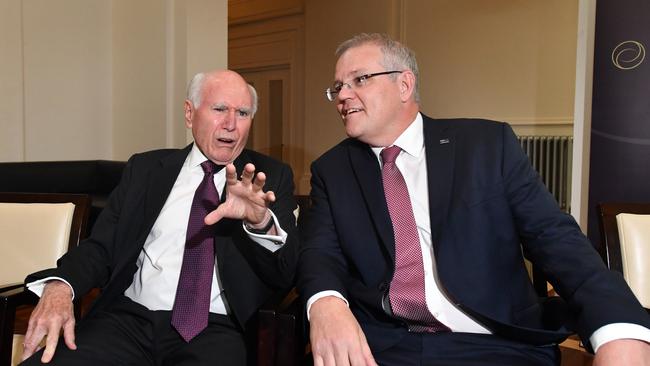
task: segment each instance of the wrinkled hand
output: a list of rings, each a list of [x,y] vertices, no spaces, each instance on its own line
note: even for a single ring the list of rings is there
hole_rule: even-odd
[[[373,366],[377,365],[372,355],[364,334],[360,326],[343,300],[333,296],[326,296],[313,303],[310,309],[310,334],[311,348],[315,366]]]
[[[636,339],[618,339],[604,344],[599,347],[594,359],[593,366],[625,365],[636,366],[650,366],[650,344]]]
[[[225,203],[220,204],[218,208],[207,215],[205,219],[206,224],[211,225],[223,218],[242,219],[253,225],[268,222],[270,215],[267,208],[269,204],[275,201],[275,194],[271,191],[265,193],[262,189],[266,181],[266,177],[264,173],[260,172],[255,176],[255,166],[249,162],[244,168],[241,176],[241,180],[237,180],[236,170],[233,164],[229,164],[225,167],[226,171],[226,190],[227,194]]]
[[[65,282],[55,280],[47,283],[44,288],[43,294],[30,317],[25,337],[23,359],[25,360],[38,350],[38,347],[45,336],[46,340],[45,350],[40,361],[47,364],[53,357],[59,338],[61,329],[63,329],[63,335],[65,343],[69,349],[74,350],[76,349],[74,328],[75,322],[72,299],[72,292],[69,286]]]

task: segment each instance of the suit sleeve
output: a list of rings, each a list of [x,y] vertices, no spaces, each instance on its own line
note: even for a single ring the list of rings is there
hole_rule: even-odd
[[[28,283],[48,277],[59,277],[64,279],[73,287],[74,293],[78,296],[82,296],[95,287],[100,287],[107,283],[110,277],[113,258],[117,254],[115,248],[115,235],[121,210],[130,185],[137,155],[128,161],[119,184],[110,196],[107,205],[102,211],[93,228],[90,236],[68,252],[57,261],[57,267],[40,271],[29,275],[24,282]]]
[[[549,281],[568,304],[577,321],[576,327],[584,343],[588,343],[588,339],[594,331],[604,325],[614,323],[633,323],[648,326],[648,316],[636,299],[620,274],[607,269],[600,257],[572,217],[560,210],[554,198],[546,188],[521,148],[514,133],[508,125],[504,124],[502,133],[503,145],[503,174],[507,198],[519,232],[525,256],[541,269]]]
[[[276,217],[281,227],[287,234],[287,239],[280,249],[272,252],[253,240],[244,230],[240,220],[235,233],[234,240],[239,243],[241,252],[254,270],[258,272],[258,277],[272,287],[279,288],[288,288],[293,284],[299,248],[299,242],[296,224],[296,219],[293,213],[296,207],[294,195],[293,173],[288,165],[282,164],[280,168],[267,172],[267,185],[264,190],[271,190],[275,193],[276,199],[269,207]]]
[[[317,164],[313,163],[311,170],[312,175],[311,182],[311,192],[312,206],[305,220],[301,222],[300,228],[302,247],[300,255],[298,285],[301,295],[306,301],[318,292],[330,290],[337,291],[346,298],[348,297],[345,280],[349,275],[348,265],[341,250],[338,237],[330,208],[328,193]]]

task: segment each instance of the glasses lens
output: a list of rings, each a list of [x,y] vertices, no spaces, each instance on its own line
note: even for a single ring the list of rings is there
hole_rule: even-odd
[[[369,75],[362,75],[355,78],[353,80],[354,83],[356,88],[364,86],[366,83],[368,78],[373,76],[375,76],[371,74]]]
[[[337,82],[333,84],[333,86],[327,89],[328,97],[329,101],[334,101],[336,97],[341,90],[344,84],[340,82]]]
[[[329,88],[325,90],[326,98],[330,101],[334,101],[335,98],[337,93],[332,90],[332,88]]]

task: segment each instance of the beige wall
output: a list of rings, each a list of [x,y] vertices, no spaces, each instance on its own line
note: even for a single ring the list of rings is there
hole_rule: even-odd
[[[517,132],[527,134],[571,134],[573,110],[577,25],[577,1],[557,0],[533,1],[493,0],[489,1],[477,0],[450,1],[410,0],[404,2],[403,40],[416,52],[421,69],[421,82],[422,110],[432,117],[480,117],[506,121],[514,125]]]
[[[22,1],[0,0],[0,161],[93,159],[97,158],[125,160],[135,152],[156,148],[184,146],[189,139],[184,129],[182,107],[185,85],[194,73],[208,69],[225,67],[227,55],[227,0],[94,0]]]
[[[23,160],[24,154],[23,146],[24,142],[23,119],[22,64],[21,7],[20,3],[9,0],[0,0],[0,7],[0,160],[11,161]]]
[[[383,32],[403,41],[417,53],[421,73],[422,111],[433,117],[478,117],[502,120],[512,123],[519,134],[557,134],[570,135],[572,131],[578,7],[578,0],[521,1],[517,0],[386,0],[330,1],[306,0],[306,67],[305,140],[307,164],[343,138],[344,131],[332,105],[324,99],[323,90],[331,83],[335,60],[333,54],[338,43],[359,32]]]
[[[166,72],[166,34],[165,3],[157,0],[141,0],[137,1],[117,0],[112,2],[114,25],[112,29],[112,55],[113,77],[112,93],[114,117],[113,122],[113,132],[115,136],[114,153],[117,159],[124,160],[134,152],[166,147],[166,131],[165,125],[166,107],[166,86],[168,82]]]
[[[44,160],[106,157],[111,151],[110,64],[110,4],[106,1],[63,0],[55,2],[1,0],[0,4],[3,30],[0,34],[1,43],[11,46],[2,49],[0,73],[0,100],[8,100],[0,112],[0,160]]]

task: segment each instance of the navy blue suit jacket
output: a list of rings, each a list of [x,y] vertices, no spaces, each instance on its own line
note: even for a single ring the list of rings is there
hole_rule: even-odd
[[[439,279],[443,291],[454,304],[496,334],[537,345],[558,343],[570,333],[556,321],[567,314],[551,314],[568,307],[558,306],[557,299],[547,302],[540,300],[534,291],[523,261],[524,256],[541,269],[567,304],[577,330],[585,341],[600,326],[614,322],[630,322],[650,326],[649,318],[620,276],[609,271],[570,215],[563,213],[530,164],[510,127],[506,123],[466,119],[433,119],[423,116],[423,122],[429,196],[416,198],[429,200],[432,241]],[[405,326],[381,307],[394,270],[394,236],[384,196],[379,165],[369,146],[354,139],[346,139],[312,163],[312,208],[302,234],[303,245],[299,265],[299,290],[306,300],[320,291],[335,290],[345,296],[364,331],[373,351],[382,350],[397,342],[407,331]]]
[[[41,271],[27,277],[27,282],[51,276],[63,277],[71,284],[78,297],[99,286],[103,290],[87,316],[101,309],[109,308],[116,298],[122,295],[133,280],[133,275],[137,269],[136,260],[152,227],[169,195],[184,162],[191,149],[190,145],[183,149],[169,149],[152,151],[132,156],[128,162],[119,185],[111,195],[107,205],[100,215],[89,238],[61,258],[57,263],[57,268]],[[256,310],[275,292],[290,288],[293,283],[298,253],[298,239],[293,212],[296,206],[293,194],[293,174],[289,166],[264,155],[245,149],[234,162],[239,176],[247,162],[253,163],[258,171],[266,172],[267,179],[264,190],[273,190],[277,199],[270,207],[278,219],[281,226],[288,234],[287,241],[281,249],[272,253],[249,238],[242,227],[241,220],[222,219],[215,226],[215,249],[221,281],[231,313],[238,324],[244,329]]]

